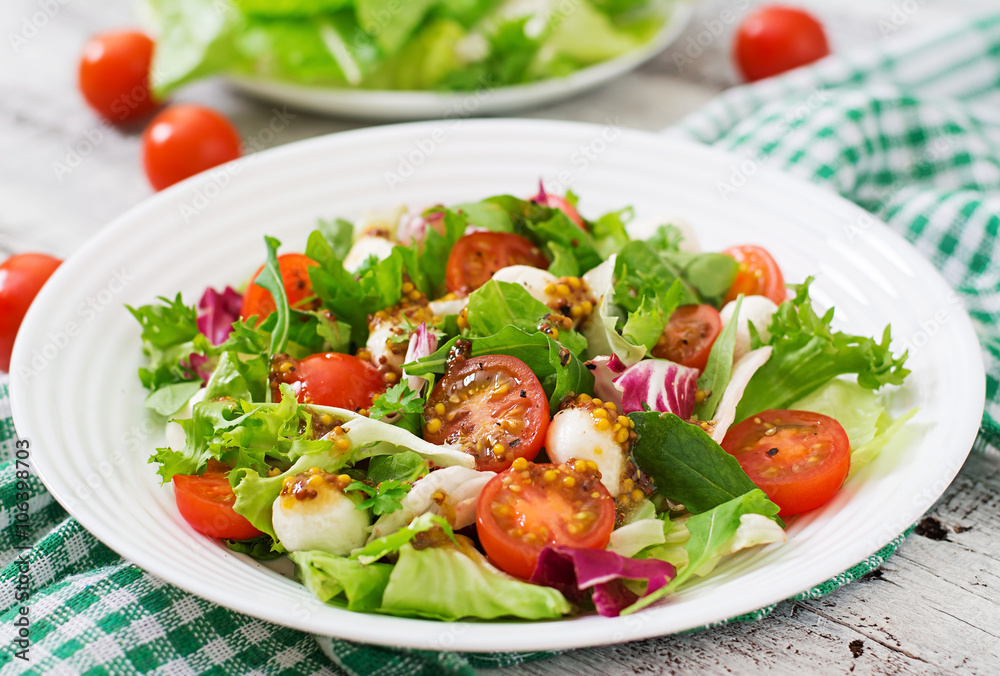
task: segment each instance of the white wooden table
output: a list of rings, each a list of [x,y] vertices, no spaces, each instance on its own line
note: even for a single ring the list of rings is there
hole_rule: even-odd
[[[974,455],[915,534],[874,574],[820,600],[781,604],[769,619],[691,634],[572,652],[519,668],[529,674],[583,674],[752,673],[765,670],[775,673],[1000,673],[1000,455]],[[113,218],[152,193],[140,168],[139,129],[121,131],[101,126],[83,103],[76,88],[77,57],[85,39],[96,31],[135,24],[127,0],[5,0],[0,6],[3,43],[0,47],[0,256],[35,249],[65,257]],[[726,33],[681,74],[669,50],[638,71],[597,92],[523,115],[531,117],[600,122],[617,119],[619,125],[644,130],[660,130],[701,106],[734,78],[726,53],[731,26]],[[881,39],[879,20],[892,20],[893,0],[853,0],[826,5],[812,1],[828,26],[835,48]],[[272,116],[271,107],[237,96],[215,81],[187,88],[179,99],[200,101],[227,114],[246,136],[263,127]],[[363,126],[363,122],[330,120],[299,113],[270,145]],[[911,0],[918,8],[901,29],[932,24],[946,13],[988,7],[995,0],[965,0],[955,3]],[[727,7],[740,12],[748,0],[713,0],[703,6],[681,44]],[[15,51],[10,32],[31,37]],[[67,174],[57,164],[71,166]]]

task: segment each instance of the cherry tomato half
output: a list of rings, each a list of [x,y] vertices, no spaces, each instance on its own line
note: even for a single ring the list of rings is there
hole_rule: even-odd
[[[495,565],[514,576],[526,579],[531,577],[542,549],[549,544],[601,549],[607,546],[615,521],[614,501],[602,483],[597,472],[578,472],[568,465],[540,464],[518,461],[510,468],[491,479],[484,488],[477,503],[477,534],[486,553]]]
[[[315,354],[300,360],[285,357],[275,358],[272,373],[272,400],[280,400],[279,383],[290,384],[297,392],[297,398],[300,403],[309,403],[357,411],[370,408],[374,397],[385,390],[385,381],[381,373],[369,362],[351,355],[331,352]]]
[[[60,264],[60,260],[45,254],[28,253],[13,256],[0,264],[0,371],[9,372],[11,355],[16,335],[28,308],[44,284]]]
[[[510,233],[486,232],[477,232],[461,237],[451,251],[446,268],[446,285],[450,291],[458,293],[470,293],[490,280],[495,272],[505,267],[516,265],[527,265],[544,269],[548,268],[549,262],[540,249],[524,237]]]
[[[658,343],[650,350],[653,357],[666,359],[685,366],[703,371],[706,366],[712,347],[722,328],[721,318],[717,310],[709,305],[688,305],[677,308],[671,316]]]
[[[451,365],[428,397],[424,413],[424,439],[435,444],[456,444],[476,457],[477,470],[503,471],[517,458],[533,459],[542,447],[550,418],[548,400],[540,383],[528,366],[515,357],[503,355],[487,355],[458,360]]]
[[[278,264],[289,305],[294,309],[303,309],[303,302],[314,295],[308,271],[309,267],[319,265],[314,261],[300,253],[287,253],[278,256]],[[264,268],[263,264],[253,276],[244,293],[240,315],[245,319],[257,315],[259,324],[269,315],[277,309],[271,292],[256,284],[256,280]]]
[[[737,63],[746,80],[754,81],[780,74],[797,67],[811,63],[829,54],[830,50],[823,27],[812,15],[801,9],[779,6],[765,6],[745,18],[737,32],[734,51]]]
[[[252,526],[248,520],[234,511],[235,495],[226,476],[228,466],[211,460],[207,471],[201,475],[175,475],[172,480],[177,507],[184,519],[198,532],[210,537],[238,540],[248,539],[261,535],[261,531]]]
[[[238,131],[224,116],[208,108],[191,104],[177,104],[156,115],[143,135],[143,158],[146,174],[154,189],[161,190],[198,173],[236,159],[242,155],[241,140]]]
[[[735,259],[739,265],[736,277],[725,298],[724,304],[736,300],[739,294],[765,296],[778,305],[786,300],[787,294],[782,273],[779,266],[767,250],[762,247],[753,245],[743,245],[726,249],[723,253]]]
[[[143,118],[159,105],[152,96],[149,87],[150,66],[153,55],[154,43],[146,34],[134,31],[120,31],[97,35],[89,40],[84,47],[79,66],[79,87],[87,103],[103,118],[117,122],[122,122]]]
[[[828,502],[839,489],[848,475],[850,464],[850,444],[844,428],[833,418],[813,412],[772,409],[756,414],[729,429],[722,443],[723,449],[736,458],[751,480],[781,509],[780,516],[794,515],[812,510]]]

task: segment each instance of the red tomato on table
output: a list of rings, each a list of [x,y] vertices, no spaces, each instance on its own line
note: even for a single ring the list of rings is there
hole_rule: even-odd
[[[671,316],[658,343],[651,349],[651,355],[657,358],[666,359],[685,366],[704,371],[713,345],[722,329],[721,316],[711,305],[702,305],[688,305],[677,308]]]
[[[794,68],[814,62],[830,53],[826,36],[822,26],[809,12],[796,8],[771,5],[763,7],[746,17],[738,29],[735,41],[734,52],[738,67],[746,79],[751,82],[783,73]]]
[[[153,119],[143,136],[143,161],[147,176],[154,189],[161,190],[198,173],[239,158],[242,154],[242,144],[238,131],[224,116],[206,107],[190,104],[177,104],[163,111]]]
[[[158,106],[150,91],[149,76],[154,47],[153,41],[143,33],[135,31],[120,31],[106,33],[95,36],[86,43],[80,61],[78,74],[80,90],[88,104],[103,118],[117,122],[129,121],[144,117]]]
[[[539,464],[518,460],[512,467],[490,480],[481,493],[477,505],[477,534],[484,549],[495,565],[512,575],[525,579],[530,578],[536,566],[539,555],[546,545],[564,545],[573,547],[602,549],[607,546],[615,521],[615,504],[596,471],[579,472],[567,465]]]
[[[850,443],[842,426],[833,418],[813,412],[772,409],[756,414],[729,429],[721,445],[725,451],[736,458],[751,480],[781,509],[780,516],[794,515],[812,510],[828,502],[839,489],[848,475],[850,464]]]
[[[464,359],[454,363],[436,385],[427,400],[424,413],[424,439],[435,444],[456,443],[476,457],[477,470],[504,471],[517,458],[533,459],[542,447],[550,418],[548,399],[535,374],[519,358],[503,355],[487,355]]]
[[[753,245],[742,245],[726,249],[723,253],[735,259],[739,265],[736,277],[724,300],[725,304],[734,300],[741,294],[746,296],[755,295],[765,296],[778,305],[786,300],[787,294],[782,273],[779,266],[767,250],[762,247]]]
[[[550,263],[541,250],[526,238],[512,233],[484,232],[476,232],[462,237],[457,241],[448,258],[446,269],[446,285],[450,291],[458,293],[470,293],[490,280],[495,272],[505,267],[516,265],[525,265],[547,269]]]
[[[175,475],[172,480],[177,507],[181,514],[191,527],[206,536],[236,540],[245,540],[261,535],[261,531],[252,526],[248,520],[234,511],[235,496],[226,475],[229,469],[225,464],[210,460],[206,473],[199,475]]]
[[[289,305],[294,309],[299,309],[300,304],[314,295],[308,271],[309,267],[319,265],[314,261],[300,253],[287,253],[278,256],[278,264]],[[242,318],[247,319],[252,316],[258,316],[258,324],[277,309],[270,291],[256,284],[256,280],[264,268],[263,264],[253,276],[244,293],[240,314]]]
[[[0,371],[9,372],[11,355],[15,338],[24,317],[30,305],[44,284],[60,264],[60,260],[45,254],[27,253],[13,256],[0,264]]]

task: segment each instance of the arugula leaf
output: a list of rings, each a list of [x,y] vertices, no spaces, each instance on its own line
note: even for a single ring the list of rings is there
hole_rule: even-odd
[[[629,313],[628,318],[622,330],[622,337],[633,344],[643,346],[648,350],[652,349],[662,336],[670,317],[679,306],[684,295],[684,289],[681,280],[676,279],[665,292],[643,297],[642,301],[636,310]]]
[[[333,254],[342,260],[346,258],[353,244],[354,234],[354,225],[350,222],[340,218],[330,221],[320,219],[317,225],[317,229],[322,235],[328,244]]]
[[[633,454],[639,467],[653,478],[658,492],[675,501],[681,503],[693,514],[702,513],[755,489],[755,485],[747,476],[735,458],[727,453],[699,427],[688,423],[671,413],[635,412],[628,415],[634,422],[638,438],[633,449]]]
[[[633,241],[626,245],[616,257],[614,273],[614,302],[630,313],[637,311],[646,297],[656,299],[659,295],[667,293],[676,281],[681,280],[680,304],[697,304],[700,300],[693,288],[681,279],[679,271],[672,265],[663,260],[659,255],[640,241]]]
[[[685,546],[688,556],[688,562],[669,584],[644,597],[625,610],[622,614],[629,614],[645,607],[677,589],[708,562],[719,555],[720,549],[734,538],[741,524],[742,517],[747,514],[758,514],[774,519],[781,509],[768,499],[761,489],[755,488],[743,494],[702,513],[692,515],[685,524],[691,536]]]
[[[875,391],[886,384],[900,385],[910,371],[904,367],[908,352],[897,358],[891,351],[891,326],[886,326],[881,340],[832,331],[831,325],[834,314],[833,307],[820,317],[814,310],[809,295],[810,277],[803,284],[795,286],[796,297],[781,304],[772,318],[770,345],[774,348],[771,357],[751,378],[736,411],[736,423],[765,409],[785,409],[840,374],[857,374],[858,385]]]
[[[404,451],[396,454],[375,457],[370,460],[366,479],[375,485],[388,481],[397,481],[410,483],[414,482],[429,472],[429,463],[420,455],[411,451]]]
[[[680,245],[684,238],[682,231],[677,226],[670,224],[664,224],[659,226],[654,234],[646,240],[648,246],[661,255],[668,253],[680,252]]]
[[[352,553],[351,558],[356,559],[362,563],[368,565],[388,555],[397,553],[401,547],[411,542],[420,533],[426,532],[439,527],[450,539],[454,540],[453,530],[447,520],[440,516],[428,512],[417,517],[407,526],[398,530],[391,534],[371,541],[359,550]]]
[[[147,357],[147,366],[140,367],[138,373],[142,385],[153,393],[163,387],[190,381],[200,381],[201,377],[190,364],[190,355],[194,353],[204,355],[213,354],[213,348],[206,337],[198,332],[195,307],[185,305],[179,293],[173,300],[163,297],[159,298],[160,303],[145,305],[138,308],[126,307],[141,325],[142,350]],[[163,401],[174,398],[170,393],[163,393]],[[165,406],[154,399],[152,403],[161,408]]]
[[[233,540],[227,539],[223,540],[228,549],[235,552],[245,554],[259,560],[272,560],[280,557],[283,553],[274,550],[275,540],[269,535],[263,534],[254,538],[246,540]]]
[[[506,209],[498,203],[485,200],[484,201],[460,204],[451,208],[452,211],[462,213],[466,217],[468,224],[487,229],[496,232],[514,232],[514,225],[510,215]]]
[[[269,351],[271,355],[284,352],[288,340],[290,308],[279,264],[277,258],[277,250],[280,246],[280,242],[273,237],[265,236],[265,240],[267,248],[267,257],[263,268],[256,278],[255,283],[270,292],[276,306],[274,326],[272,330]]]
[[[743,293],[737,297],[736,303],[732,317],[713,345],[704,371],[698,380],[698,389],[710,393],[700,404],[696,404],[694,411],[699,420],[710,420],[714,418],[717,407],[731,378],[739,315],[743,299]]]
[[[571,248],[557,242],[551,241],[548,245],[552,258],[548,271],[557,277],[569,276],[574,277],[580,276],[581,271],[577,260]]]
[[[412,488],[411,484],[393,480],[394,481],[384,481],[373,487],[361,481],[355,481],[345,488],[345,492],[358,491],[365,493],[369,497],[356,505],[356,509],[371,509],[375,515],[379,515],[391,513],[401,508],[401,501]]]
[[[469,222],[465,213],[454,209],[444,209],[442,218],[440,222],[443,232],[439,232],[435,227],[428,227],[422,241],[412,244],[408,249],[413,252],[413,259],[419,268],[419,276],[423,281],[418,283],[413,264],[406,266],[415,284],[430,298],[439,297],[445,288],[446,265],[451,251],[455,244],[464,234]]]
[[[634,211],[630,206],[619,211],[606,213],[592,223],[592,234],[598,253],[605,259],[611,255],[617,253],[627,244],[631,241],[626,231],[626,224],[634,218]]]
[[[425,401],[418,392],[410,390],[405,381],[399,383],[376,397],[369,409],[369,417],[378,420],[395,413],[405,414],[410,413],[422,413]]]
[[[571,351],[541,332],[528,333],[514,326],[508,326],[492,336],[472,338],[470,358],[490,354],[504,354],[516,357],[525,363],[539,379],[550,397],[550,405],[556,406],[564,395],[570,392],[577,394],[593,392],[593,375]],[[440,347],[434,354],[403,366],[409,375],[442,374],[446,371],[447,356],[459,338],[455,337]]]
[[[526,236],[541,247],[549,250],[548,258],[553,259],[550,244],[554,243],[561,247],[563,251],[572,253],[580,271],[588,271],[603,262],[604,258],[597,250],[593,237],[587,232],[581,229],[563,212],[557,209],[548,209],[545,220],[524,219],[523,226]]]

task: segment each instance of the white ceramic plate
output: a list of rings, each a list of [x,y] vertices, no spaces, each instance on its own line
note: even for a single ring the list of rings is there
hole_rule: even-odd
[[[785,599],[830,578],[868,556],[910,526],[939,497],[961,467],[976,434],[984,400],[984,372],[972,324],[939,275],[909,244],[880,224],[869,225],[861,210],[827,191],[761,168],[728,201],[719,197],[718,181],[727,181],[740,161],[721,152],[655,135],[580,124],[515,120],[489,120],[382,127],[309,140],[262,153],[189,180],[158,194],[113,222],[59,269],[30,308],[13,351],[12,405],[18,432],[32,442],[34,467],[53,494],[84,526],[120,554],[167,581],[232,609],[305,631],[378,644],[477,651],[560,649],[613,643],[676,632],[723,620]],[[676,595],[669,603],[625,618],[586,617],[543,623],[449,623],[351,613],[319,603],[304,587],[193,532],[178,514],[169,489],[160,487],[147,457],[162,442],[162,423],[143,410],[144,393],[135,375],[141,361],[138,326],[124,308],[181,290],[191,303],[206,286],[242,282],[264,258],[263,234],[279,236],[287,250],[300,250],[318,217],[355,217],[370,207],[468,201],[499,193],[534,194],[539,176],[581,194],[581,210],[590,216],[631,203],[642,217],[683,213],[713,249],[745,241],[769,247],[791,282],[815,274],[815,298],[822,306],[836,305],[839,325],[873,336],[891,321],[898,341],[910,346],[912,376],[890,399],[895,414],[917,405],[922,409],[895,446],[850,480],[830,504],[791,523],[786,544],[732,556],[710,577]]]
[[[627,73],[659,53],[677,38],[690,20],[694,8],[686,2],[678,1],[671,6],[668,20],[653,39],[639,48],[613,59],[580,70],[566,77],[549,79],[534,83],[473,92],[442,92],[345,89],[299,85],[280,81],[245,77],[229,77],[231,84],[243,92],[264,100],[288,105],[320,114],[374,120],[396,121],[441,118],[464,118],[476,116],[506,114],[552,103],[593,89]]]

